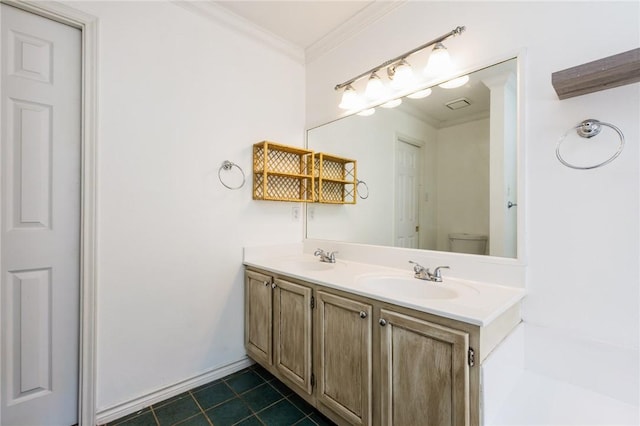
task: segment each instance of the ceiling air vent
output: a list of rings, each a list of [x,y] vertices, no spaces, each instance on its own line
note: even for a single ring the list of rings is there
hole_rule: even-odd
[[[452,110],[456,110],[461,109],[467,107],[471,105],[471,101],[466,98],[459,98],[445,103],[445,106]]]

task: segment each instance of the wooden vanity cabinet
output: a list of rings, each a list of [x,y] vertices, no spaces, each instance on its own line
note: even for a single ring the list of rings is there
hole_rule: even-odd
[[[482,337],[480,327],[353,294],[247,269],[245,293],[246,309],[245,339],[247,354],[339,425],[405,426],[409,425],[450,426],[478,426],[480,422],[480,375],[478,364],[499,341],[495,336],[504,335],[514,326],[519,315],[517,307],[504,319],[495,320],[484,332],[487,337]],[[481,340],[485,341],[485,353],[480,354]]]
[[[311,305],[312,290],[308,287],[253,271],[246,271],[245,280],[245,346],[249,356],[280,377],[284,381],[293,388],[310,395],[312,391],[312,342]]]
[[[371,425],[372,418],[372,305],[338,296],[322,291],[317,291],[317,345],[316,349],[317,375],[317,401],[320,406],[325,406],[353,425]]]

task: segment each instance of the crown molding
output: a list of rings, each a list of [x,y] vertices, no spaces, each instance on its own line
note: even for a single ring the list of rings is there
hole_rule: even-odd
[[[348,39],[354,36],[387,14],[404,4],[408,0],[376,0],[368,6],[305,49],[305,53],[307,65],[311,63],[323,55],[331,51]]]
[[[287,56],[301,64],[305,64],[305,54],[304,49],[268,31],[246,19],[228,10],[212,1],[169,0],[171,3],[204,17],[227,28],[240,33],[252,39],[261,43],[274,50]]]

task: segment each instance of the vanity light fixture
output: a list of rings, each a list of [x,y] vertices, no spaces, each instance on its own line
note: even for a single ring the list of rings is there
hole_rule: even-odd
[[[434,77],[446,77],[446,73],[450,73],[452,68],[448,51],[442,42],[449,38],[462,34],[465,30],[465,26],[459,26],[443,35],[381,64],[353,78],[335,86],[335,90],[345,90],[339,107],[348,110],[354,110],[365,106],[365,100],[358,96],[353,86],[354,83],[368,76],[369,77],[364,96],[369,103],[383,101],[390,93],[377,72],[386,69],[392,88],[399,91],[406,90],[416,83],[416,78],[411,67],[406,59],[410,56],[427,48],[433,46],[429,60],[424,72]],[[436,71],[440,74],[432,74]]]

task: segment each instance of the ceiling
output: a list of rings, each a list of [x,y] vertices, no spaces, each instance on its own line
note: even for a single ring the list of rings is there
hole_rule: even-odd
[[[214,1],[219,5],[239,16],[291,43],[305,50],[363,12],[367,8],[378,2],[361,0],[338,1],[241,1]]]

